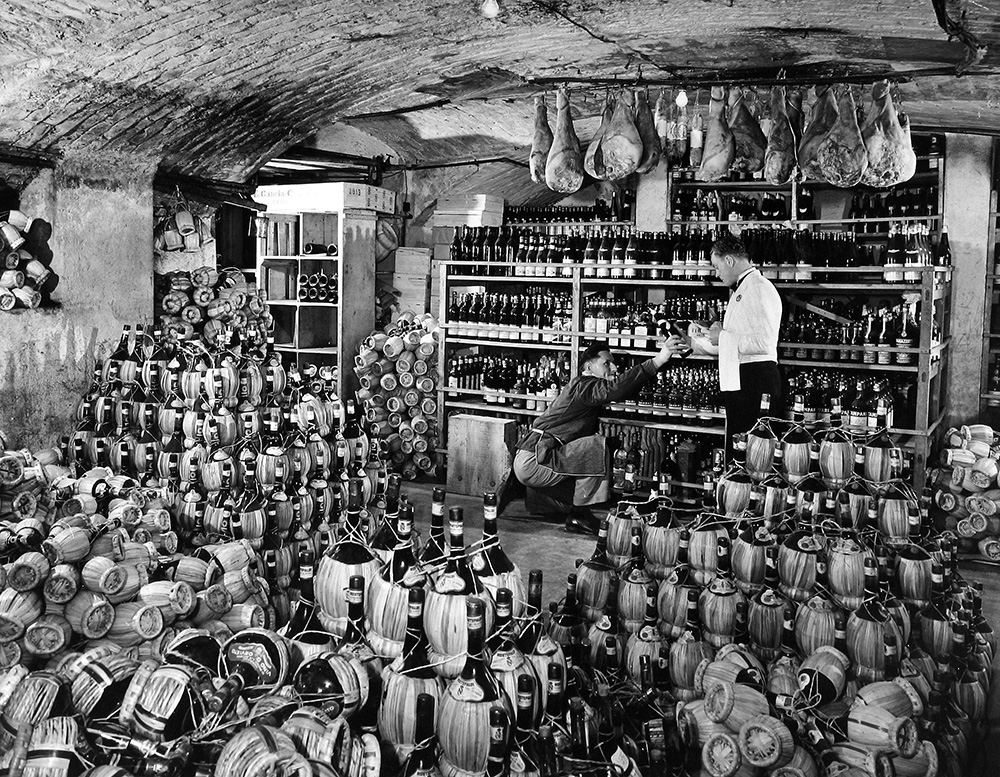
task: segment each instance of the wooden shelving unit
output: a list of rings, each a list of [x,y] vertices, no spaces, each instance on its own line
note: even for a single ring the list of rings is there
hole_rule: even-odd
[[[375,255],[376,212],[367,210],[347,208],[337,211],[282,213],[267,213],[267,231],[258,238],[257,276],[267,298],[274,325],[275,348],[288,364],[294,363],[301,367],[309,363],[338,366],[338,395],[349,396],[357,389],[357,380],[350,366],[364,339],[374,328]],[[320,273],[330,279],[328,288],[336,291],[336,301],[298,300],[300,276]],[[337,253],[333,256],[302,253],[307,244],[336,245]]]

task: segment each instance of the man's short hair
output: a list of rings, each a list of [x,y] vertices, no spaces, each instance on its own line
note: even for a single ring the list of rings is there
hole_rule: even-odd
[[[580,367],[582,368],[586,363],[595,359],[599,358],[601,352],[605,351],[610,352],[611,350],[607,342],[601,341],[591,341],[587,346],[583,352],[580,359]]]
[[[712,253],[723,257],[727,256],[740,259],[749,259],[748,252],[742,238],[731,233],[729,230],[723,229],[719,233],[713,242],[712,249]]]

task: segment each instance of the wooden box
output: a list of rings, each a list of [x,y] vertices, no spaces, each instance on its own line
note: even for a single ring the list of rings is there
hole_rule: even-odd
[[[448,418],[448,433],[447,490],[452,493],[480,496],[485,492],[500,492],[510,477],[515,444],[517,440],[516,421],[473,415],[459,414]]]

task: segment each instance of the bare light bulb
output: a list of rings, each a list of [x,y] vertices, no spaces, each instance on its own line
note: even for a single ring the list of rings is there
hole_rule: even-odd
[[[488,19],[495,19],[499,16],[501,9],[498,0],[483,0],[480,11],[483,16]]]
[[[688,97],[686,91],[682,89],[678,93],[675,99],[675,103],[679,108],[683,108],[687,106],[688,102]]]

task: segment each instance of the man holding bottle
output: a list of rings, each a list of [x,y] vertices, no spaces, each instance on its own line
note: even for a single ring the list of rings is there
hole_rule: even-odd
[[[783,304],[775,287],[749,260],[748,252],[742,240],[725,229],[713,244],[711,259],[715,273],[732,291],[722,323],[715,323],[709,333],[711,341],[719,346],[719,377],[720,391],[726,415],[726,459],[731,458],[733,450],[733,435],[751,430],[760,417],[762,396],[769,393],[771,412],[779,409],[782,392],[782,382],[777,363],[777,346]]]
[[[580,357],[581,374],[570,381],[517,444],[513,467],[514,475],[530,490],[526,502],[535,501],[542,505],[540,512],[565,516],[567,530],[596,534],[599,522],[588,508],[605,503],[610,495],[610,457],[605,437],[598,433],[600,418],[609,403],[632,397],[665,365],[672,355],[686,351],[686,345],[681,337],[673,336],[660,343],[660,350],[655,356],[619,374],[615,360],[607,343],[597,342],[588,346]]]

